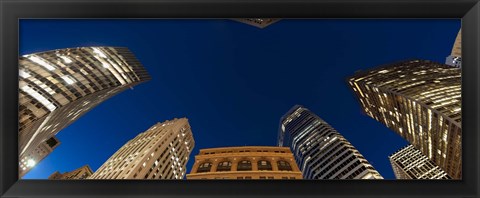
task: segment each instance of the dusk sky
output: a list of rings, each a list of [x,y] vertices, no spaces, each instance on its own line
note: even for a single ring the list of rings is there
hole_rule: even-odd
[[[310,19],[284,19],[263,29],[230,20],[218,19],[200,20],[188,19],[162,19],[133,20],[20,20],[20,55],[62,48],[97,46],[128,47],[151,75],[152,79],[107,100],[58,133],[57,137],[61,143],[55,150],[28,173],[23,179],[45,179],[55,171],[68,172],[87,164],[95,171],[114,153],[129,140],[158,122],[184,117],[188,118],[196,142],[187,167],[189,173],[199,149],[230,146],[276,146],[279,120],[293,105],[298,104],[309,109],[327,122],[352,143],[385,179],[395,179],[388,156],[408,144],[399,135],[363,113],[357,100],[345,80],[357,71],[414,58],[430,60],[443,63],[450,53],[461,24],[460,19],[401,19],[396,20]]]

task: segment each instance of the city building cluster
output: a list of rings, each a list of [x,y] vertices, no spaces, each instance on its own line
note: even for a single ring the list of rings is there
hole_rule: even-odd
[[[48,179],[330,179],[384,179],[381,175],[357,149],[342,134],[313,112],[300,105],[295,105],[279,120],[277,146],[242,146],[201,149],[194,159],[189,158],[195,144],[193,133],[187,118],[177,118],[157,123],[127,142],[109,158],[95,172],[87,165],[65,173],[54,172]],[[397,179],[462,179],[461,82],[461,33],[459,32],[451,54],[446,59],[446,65],[425,60],[410,60],[384,65],[365,71],[360,71],[347,78],[346,84],[352,91],[365,115],[381,123],[410,143],[388,157]],[[127,48],[111,47],[79,47],[42,52],[19,57],[19,177],[21,178],[61,144],[55,135],[93,108],[116,94],[147,81],[151,78],[144,67]],[[235,19],[262,28],[280,19]],[[189,159],[195,162],[189,173],[186,166]]]

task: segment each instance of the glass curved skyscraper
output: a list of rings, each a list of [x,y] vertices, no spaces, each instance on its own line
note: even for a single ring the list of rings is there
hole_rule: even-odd
[[[38,162],[35,158],[37,148],[92,108],[116,94],[150,79],[149,75],[141,64],[127,48],[113,47],[80,47],[55,50],[25,55],[19,58],[19,134],[18,139],[19,147],[19,172],[20,178]]]
[[[309,110],[299,105],[293,107],[281,118],[278,139],[278,146],[289,146],[303,175],[304,179],[384,179],[353,145],[338,132],[326,122]]]

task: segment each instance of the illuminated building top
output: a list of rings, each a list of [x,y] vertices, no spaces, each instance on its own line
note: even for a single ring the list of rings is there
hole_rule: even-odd
[[[187,175],[187,179],[302,179],[302,174],[299,169],[289,148],[287,147],[259,146],[244,146],[240,147],[231,147],[215,148],[201,149],[199,154],[195,156],[195,162],[191,172]]]
[[[456,67],[461,68],[462,59],[461,50],[462,49],[461,44],[462,39],[461,38],[461,29],[458,33],[453,46],[451,53],[446,59],[446,64],[449,65]]]
[[[449,174],[453,178],[461,178],[461,73],[459,69],[442,64],[421,60],[411,60],[385,66],[357,73],[348,79],[348,83],[358,98],[364,112],[369,116],[382,123],[396,132]]]
[[[278,139],[278,146],[289,146],[305,179],[384,179],[353,145],[330,125],[305,107],[299,105],[295,105],[281,118],[280,123]]]
[[[62,129],[72,123],[82,115],[110,97],[151,78],[141,64],[127,48],[111,47],[80,47],[55,50],[26,55],[19,57],[19,154],[22,159],[49,138],[55,135]]]
[[[186,167],[190,154],[193,149],[195,144],[190,126],[186,118],[175,119],[156,124],[127,142],[120,148],[92,175],[87,179],[183,179],[187,172]]]
[[[260,28],[264,28],[280,20],[281,19],[267,18],[240,18],[238,19],[233,19],[233,20],[247,24]]]

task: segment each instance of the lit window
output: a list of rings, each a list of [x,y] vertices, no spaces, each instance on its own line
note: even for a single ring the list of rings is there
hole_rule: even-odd
[[[100,57],[104,58],[108,57],[98,48],[94,47],[92,48],[94,53],[99,55]]]
[[[60,56],[60,58],[62,58],[65,63],[68,64],[72,63],[72,60],[71,60],[65,56]]]
[[[20,88],[33,97],[38,101],[48,108],[51,111],[55,110],[56,108],[53,104],[53,103],[49,101],[43,96],[39,93],[28,86],[24,86]]]
[[[19,70],[19,75],[23,78],[29,78],[31,75],[29,73],[22,69]]]
[[[32,159],[29,159],[27,162],[27,166],[30,167],[31,167],[35,166],[36,162]]]
[[[62,76],[61,78],[66,82],[68,83],[66,84],[71,84],[75,83],[75,81],[72,77],[68,76]]]
[[[383,73],[381,74],[385,73],[388,73],[390,71],[386,70],[382,70],[377,73]]]
[[[54,67],[47,62],[43,59],[39,57],[35,56],[30,56],[29,59],[34,62],[38,64],[51,71],[55,70],[55,67]]]

